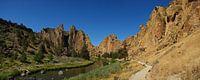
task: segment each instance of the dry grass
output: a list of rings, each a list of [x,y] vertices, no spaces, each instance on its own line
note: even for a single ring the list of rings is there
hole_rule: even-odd
[[[189,65],[188,68],[187,68],[185,73],[183,73],[182,77],[181,75],[182,80],[199,80],[200,78],[200,67],[199,63],[200,65],[200,61],[198,64]]]
[[[127,80],[132,76],[130,75],[134,74],[143,68],[144,67],[136,62],[138,61],[128,61],[121,64],[121,65],[123,68],[121,71],[114,74],[111,74],[109,77],[105,78],[100,79],[102,80]]]
[[[200,42],[199,44],[200,38],[200,31],[199,31],[195,33],[178,43],[163,49],[158,52],[157,53],[159,54],[154,54],[149,57],[148,56],[148,61],[155,64],[154,65],[153,68],[149,77],[150,77],[151,80],[167,80],[172,78],[170,77],[174,77],[172,79],[192,80],[199,80],[200,78]]]

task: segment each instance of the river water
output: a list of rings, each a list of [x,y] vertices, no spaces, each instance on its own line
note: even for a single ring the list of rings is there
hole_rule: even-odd
[[[68,69],[53,70],[51,71],[44,71],[42,74],[41,71],[37,72],[38,73],[34,73],[26,76],[21,77],[23,76],[19,76],[15,77],[16,80],[20,79],[18,80],[63,80],[64,78],[68,78],[76,76],[80,74],[88,72],[95,69],[103,66],[103,63],[100,61],[96,62],[95,63],[85,67],[76,68]]]

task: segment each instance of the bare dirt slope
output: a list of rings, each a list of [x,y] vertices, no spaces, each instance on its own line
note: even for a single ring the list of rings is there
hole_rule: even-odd
[[[171,46],[165,48],[161,50],[154,53],[154,55],[149,56],[147,60],[153,64],[153,67],[149,77],[150,80],[188,80],[199,80],[200,78],[200,30],[198,30],[186,38],[179,42]]]

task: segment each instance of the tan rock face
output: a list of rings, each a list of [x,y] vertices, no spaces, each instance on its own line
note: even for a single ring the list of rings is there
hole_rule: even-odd
[[[51,29],[49,28],[43,29],[42,33],[41,31],[41,36],[43,41],[46,41],[52,44],[53,44],[54,48],[55,47],[63,46],[63,40],[64,42],[63,38],[64,34],[62,33],[64,33],[64,29],[63,25],[58,26],[56,29]]]
[[[128,37],[123,43],[123,44],[128,46],[127,48],[129,53],[132,54],[134,54],[136,50],[137,51],[142,48],[146,48],[147,51],[155,50],[156,49],[160,46],[165,45],[170,45],[177,42],[186,37],[196,30],[196,29],[200,27],[200,13],[199,15],[200,9],[200,0],[173,0],[168,7],[157,7],[153,10],[149,20],[147,23],[146,27],[143,25],[141,26],[140,31],[138,34],[132,37]]]
[[[70,51],[71,50],[75,51],[76,53],[80,53],[80,52],[83,48],[83,46],[85,51],[85,48],[91,53],[92,50],[94,50],[94,46],[92,45],[90,40],[89,38],[83,31],[79,30],[76,29],[75,26],[71,26],[69,31],[64,31],[64,26],[62,25],[60,25],[56,28],[46,28],[42,30],[42,31],[38,33],[34,33],[31,29],[27,28],[23,25],[19,25],[15,23],[12,23],[2,19],[0,19],[0,42],[0,52],[3,53],[11,55],[15,53],[36,53],[40,46],[44,46],[45,50],[45,52],[49,54],[64,55],[71,54]]]
[[[17,51],[22,51],[31,50],[33,51],[37,49],[39,44],[44,44],[46,49],[48,53],[64,54],[68,54],[69,50],[74,50],[79,53],[83,46],[86,46],[92,55],[97,53],[114,52],[115,52],[121,48],[125,47],[128,51],[129,54],[137,54],[142,52],[147,51],[155,50],[159,48],[163,48],[163,45],[166,46],[173,44],[179,41],[181,41],[181,39],[186,37],[200,27],[200,0],[173,0],[168,7],[155,7],[150,16],[150,18],[146,25],[141,25],[140,28],[140,32],[138,32],[138,34],[129,37],[122,42],[120,40],[119,41],[115,35],[111,35],[105,38],[100,44],[100,45],[95,48],[94,47],[91,43],[91,42],[88,36],[83,31],[79,30],[76,29],[75,26],[70,27],[70,31],[64,31],[64,29],[63,25],[61,25],[54,29],[47,28],[45,29],[40,33],[34,33],[31,29],[27,29],[22,25],[20,25],[12,24],[3,20],[0,20],[1,29],[2,31],[0,35],[1,39],[1,46],[5,46],[9,48],[1,47],[0,47],[2,53],[6,52],[7,53],[11,53],[13,49],[14,48],[21,49]],[[6,36],[12,36],[12,38],[8,37]],[[14,27],[16,26],[22,26],[20,27]]]
[[[89,51],[90,52],[94,47],[91,43],[90,39],[89,38],[83,31],[79,30],[76,29],[75,26],[71,26],[69,31],[68,32],[64,31],[64,29],[63,25],[62,25],[58,26],[58,27],[54,29],[46,28],[48,29],[43,29],[43,31],[41,33],[41,37],[44,42],[44,44],[46,47],[47,52],[50,52],[55,54],[62,55],[68,54],[70,50],[75,50],[78,54],[80,51],[83,47],[84,46],[86,46]]]
[[[76,29],[75,26],[71,26],[70,29],[70,30],[66,36],[68,37],[67,43],[70,45],[67,47],[74,48],[75,51],[78,52],[82,49],[83,46],[87,46],[88,50],[91,51],[94,47],[91,43],[90,39],[89,38],[83,31],[79,30]]]
[[[97,48],[97,50],[101,53],[103,53],[101,54],[108,52],[106,53],[114,52],[118,51],[122,46],[122,44],[120,40],[118,40],[116,35],[112,34],[113,35],[110,35],[103,40]]]

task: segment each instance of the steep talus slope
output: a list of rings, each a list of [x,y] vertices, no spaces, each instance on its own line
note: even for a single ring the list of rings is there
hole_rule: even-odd
[[[160,6],[157,7],[153,10],[149,20],[146,25],[141,25],[140,30],[140,31],[137,35],[129,37],[125,40],[124,40],[123,44],[127,47],[129,54],[134,56],[144,52],[149,52],[162,49],[163,48],[171,45],[180,41],[184,38],[185,38],[189,35],[195,31],[199,29],[200,25],[200,1],[198,0],[175,0],[171,2],[169,6],[165,8]]]
[[[181,41],[171,46],[168,47],[166,47],[170,49],[165,49],[159,52],[159,54],[157,54],[155,54],[153,55],[158,57],[156,57],[150,57],[149,59],[155,58],[154,59],[153,68],[151,72],[150,73],[150,79],[153,80],[171,80],[175,79],[190,80],[196,80],[200,79],[200,48],[199,50],[200,46],[199,42],[200,40],[200,30],[197,31],[193,33],[189,36]],[[159,57],[156,55],[158,55],[161,54],[163,55]]]

